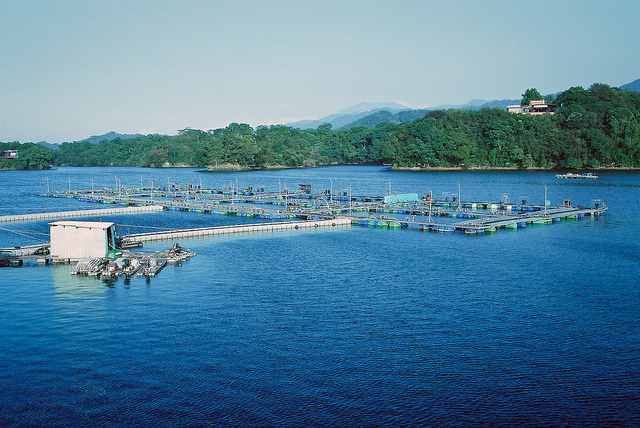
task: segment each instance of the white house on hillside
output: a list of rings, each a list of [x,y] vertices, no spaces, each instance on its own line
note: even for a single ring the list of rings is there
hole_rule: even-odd
[[[511,105],[507,106],[507,111],[511,113],[536,114],[554,114],[555,110],[557,109],[557,105],[552,104],[548,104],[543,100],[531,100],[529,104],[523,106],[517,105]]]

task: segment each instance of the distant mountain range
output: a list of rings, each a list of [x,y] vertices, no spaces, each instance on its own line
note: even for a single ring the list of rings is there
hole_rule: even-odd
[[[501,108],[506,109],[508,105],[520,104],[521,99],[484,100],[480,99],[473,99],[469,102],[461,105],[440,105],[427,109],[413,109],[397,103],[361,103],[336,113],[317,120],[305,120],[285,124],[289,126],[302,129],[314,129],[323,124],[328,123],[332,125],[332,129],[350,128],[357,126],[375,127],[380,123],[393,123],[397,124],[414,120],[425,115],[428,111],[435,110],[455,109],[466,110],[478,110],[484,108]],[[640,92],[640,78],[630,83],[620,86],[620,89]]]
[[[77,142],[88,142],[92,144],[97,144],[103,141],[112,141],[118,138],[122,139],[122,140],[142,137],[145,135],[139,134],[121,134],[114,132],[116,131],[112,131],[101,135],[95,135],[90,137],[83,140]]]
[[[100,135],[95,135],[85,139],[76,141],[74,142],[88,142],[92,144],[97,144],[103,141],[112,141],[118,138],[122,139],[122,140],[141,137],[145,135],[141,134],[120,134],[113,131]],[[59,150],[60,146],[58,143],[49,143],[45,141],[41,141],[36,144],[49,148],[53,150]]]
[[[323,124],[330,123],[333,129],[338,129],[346,126],[366,116],[377,112],[384,111],[391,113],[395,113],[406,110],[410,110],[409,107],[393,102],[386,103],[361,103],[343,110],[339,112],[322,118],[317,120],[305,120],[287,123],[286,126],[302,129],[314,129]]]
[[[512,100],[510,99],[489,101],[485,100],[475,99],[466,104],[460,105],[441,105],[427,109],[412,109],[399,103],[361,103],[336,113],[317,120],[305,120],[285,124],[291,127],[302,129],[314,129],[323,124],[328,123],[332,125],[332,129],[351,128],[351,127],[360,126],[374,127],[380,123],[395,123],[397,124],[414,120],[425,115],[430,110],[456,109],[469,110],[475,110],[487,107],[490,108],[505,108],[509,105],[514,104],[519,104],[520,100]]]
[[[621,89],[625,89],[631,91],[635,91],[640,92],[640,79],[638,79],[634,81],[624,85],[620,86]]]
[[[364,102],[317,120],[304,120],[284,124],[288,126],[301,129],[314,129],[323,124],[328,123],[332,125],[332,129],[348,128],[359,126],[374,127],[381,123],[393,123],[397,124],[412,121],[423,116],[431,110],[456,109],[465,110],[478,110],[482,108],[505,108],[509,105],[520,103],[521,99],[486,100],[474,99],[465,104],[459,105],[440,105],[427,109],[414,109],[398,103],[392,102],[372,103]],[[113,131],[100,135],[95,135],[77,142],[85,141],[93,144],[97,144],[102,141],[111,141],[117,138],[128,139],[145,136],[141,134],[120,134]],[[621,85],[620,89],[640,92],[640,78],[627,84]],[[55,150],[59,148],[58,144],[53,144],[43,141],[37,143]]]
[[[59,144],[55,143],[49,143],[45,141],[41,141],[37,143],[37,144],[48,148],[55,151],[59,150],[60,147]]]

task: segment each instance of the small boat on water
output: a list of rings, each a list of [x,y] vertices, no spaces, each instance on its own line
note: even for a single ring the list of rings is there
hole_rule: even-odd
[[[78,275],[99,276],[102,272],[107,263],[107,258],[82,258],[77,264],[71,272],[72,275]]]
[[[155,258],[151,258],[153,259],[150,259],[148,267],[146,267],[144,272],[144,276],[154,276],[158,274],[167,263],[166,259]]]
[[[133,276],[145,276],[149,277],[156,276],[168,263],[172,263],[176,264],[195,256],[197,252],[181,247],[178,243],[174,243],[173,248],[162,251],[157,251],[154,253],[132,253],[127,250],[110,250],[106,257],[102,257],[84,258],[80,260],[70,273],[73,275],[85,275],[95,277],[102,277],[105,281],[112,282],[120,276],[122,276],[128,279]]]
[[[188,249],[182,248],[178,243],[174,243],[174,245],[172,249],[168,251],[166,261],[168,263],[173,263],[171,264],[179,263],[192,257],[196,255],[196,253]]]
[[[96,259],[91,259],[92,261],[90,263],[90,267],[86,272],[87,275],[93,277],[99,277],[104,269],[108,262],[108,258],[94,258]]]
[[[470,235],[476,235],[481,233],[484,232],[484,228],[480,227],[476,227],[478,228],[471,228],[465,229],[465,234]]]
[[[141,261],[136,258],[132,258],[129,262],[127,266],[123,269],[122,273],[125,277],[129,277],[134,275],[137,273],[141,266],[140,262]]]
[[[114,260],[109,261],[104,268],[102,272],[102,278],[116,278],[120,275],[124,274],[127,268],[131,262],[130,258],[119,257]]]
[[[140,260],[140,269],[136,272],[136,276],[145,276],[150,277],[155,276],[164,268],[167,263],[166,259],[152,257],[145,259]]]
[[[124,249],[136,248],[143,247],[143,242],[139,240],[132,238],[126,237],[125,235],[120,242],[119,248]]]
[[[444,233],[451,233],[455,232],[455,228],[451,226],[440,224],[430,224],[432,225],[428,225],[428,229],[435,232]]]
[[[117,278],[119,272],[118,271],[118,267],[115,261],[110,261],[104,268],[101,274],[103,278]]]
[[[597,179],[599,178],[595,173],[587,172],[586,172],[581,174],[575,173],[555,174],[555,178],[564,179]]]

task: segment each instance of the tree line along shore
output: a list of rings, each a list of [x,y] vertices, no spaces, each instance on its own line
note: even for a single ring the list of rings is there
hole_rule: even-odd
[[[396,169],[549,169],[553,168],[578,169],[640,168],[640,93],[594,83],[590,88],[573,87],[555,96],[545,96],[546,102],[558,106],[554,114],[511,113],[503,109],[457,110],[435,110],[418,119],[400,124],[385,122],[371,128],[363,126],[334,130],[328,123],[313,129],[303,130],[282,125],[252,127],[246,124],[233,123],[224,128],[206,131],[186,129],[173,136],[153,134],[135,138],[105,141],[95,144],[85,141],[60,144],[57,150],[38,144],[13,142],[0,144],[0,151],[19,150],[18,158],[0,159],[0,169],[45,169],[57,166],[122,166],[173,167],[178,166],[201,167],[213,170],[236,170],[309,167],[354,164],[384,164]]]

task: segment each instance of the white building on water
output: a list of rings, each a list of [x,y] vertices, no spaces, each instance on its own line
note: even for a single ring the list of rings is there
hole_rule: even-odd
[[[107,222],[67,221],[59,221],[57,222],[49,223],[50,229],[50,253],[52,259],[58,259],[79,260],[86,257],[105,257],[110,250],[115,249],[115,223]]]

